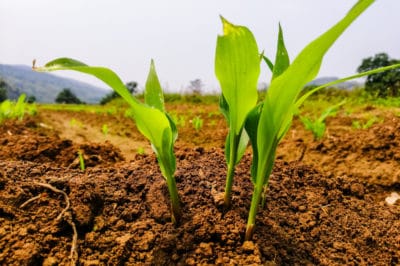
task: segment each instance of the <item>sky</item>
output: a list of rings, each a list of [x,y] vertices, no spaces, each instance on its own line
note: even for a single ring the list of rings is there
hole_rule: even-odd
[[[199,1],[189,0],[49,0],[0,0],[0,64],[18,64],[31,65],[34,58],[39,66],[58,57],[70,57],[94,66],[105,66],[115,71],[124,82],[137,81],[142,88],[145,84],[151,59],[154,59],[160,81],[165,90],[171,92],[183,92],[192,80],[201,79],[205,91],[218,91],[219,85],[214,73],[214,63],[217,34],[222,34],[221,15],[234,24],[247,26],[253,33],[260,49],[270,58],[274,58],[278,28],[280,22],[284,32],[286,46],[292,60],[311,41],[321,34],[343,17],[356,1],[352,0],[337,0],[333,1],[319,0],[203,0]],[[332,47],[325,57],[318,77],[329,76],[344,77],[355,73],[363,58],[369,57],[381,52],[387,52],[391,58],[400,58],[400,22],[398,18],[400,9],[400,0],[378,0],[355,21]],[[82,74],[65,71],[56,73],[107,88],[101,82]],[[259,81],[269,83],[270,77],[267,68],[263,67]]]

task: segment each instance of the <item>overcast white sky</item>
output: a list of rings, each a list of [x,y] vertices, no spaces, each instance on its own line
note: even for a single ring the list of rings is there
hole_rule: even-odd
[[[190,80],[201,79],[207,89],[217,89],[218,83],[214,74],[214,56],[217,35],[222,32],[219,13],[235,24],[247,26],[254,34],[259,46],[270,57],[274,57],[278,25],[281,21],[289,53],[292,60],[306,44],[325,31],[342,17],[356,1],[352,0],[253,0],[249,1],[229,0],[139,0],[0,0],[0,63],[30,65],[33,59],[40,65],[58,57],[71,57],[92,65],[105,66],[115,70],[124,82],[136,80],[141,86],[145,83],[151,58],[155,60],[157,71],[162,84],[169,91],[179,91],[188,86]],[[399,18],[400,0],[377,0],[345,33],[332,48],[325,58],[319,76],[336,76],[341,77],[354,74],[362,59],[380,52],[387,52],[392,58],[400,58],[400,23]],[[73,75],[63,72],[63,74],[97,85],[102,84],[83,75]],[[268,82],[270,77],[264,67],[259,81]]]

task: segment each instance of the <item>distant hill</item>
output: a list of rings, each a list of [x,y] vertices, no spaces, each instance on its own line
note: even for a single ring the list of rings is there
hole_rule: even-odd
[[[308,83],[307,86],[318,86],[331,82],[338,80],[338,78],[336,77],[320,77]],[[347,81],[335,85],[332,87],[339,88],[349,90],[359,87],[363,86],[363,84],[359,82],[355,81]]]
[[[106,95],[109,91],[97,87],[86,83],[77,81],[73,79],[60,77],[49,73],[40,73],[32,71],[31,67],[22,65],[10,65],[0,64],[0,79],[4,80],[11,88],[6,90],[11,90],[8,94],[10,98],[25,92],[29,96],[35,96],[37,102],[46,103],[53,103],[56,97],[61,90],[65,88],[69,88],[81,100],[88,103],[98,103],[102,97]]]

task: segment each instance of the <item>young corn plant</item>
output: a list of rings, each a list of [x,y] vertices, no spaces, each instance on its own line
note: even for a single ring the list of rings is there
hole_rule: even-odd
[[[231,204],[231,194],[235,169],[246,149],[249,139],[244,128],[245,120],[248,114],[256,105],[258,97],[257,84],[260,71],[260,57],[256,41],[251,32],[245,27],[233,25],[221,16],[223,27],[223,35],[218,36],[217,43],[215,61],[215,73],[222,89],[222,94],[220,98],[220,109],[227,121],[229,126],[229,132],[226,138],[225,147],[225,157],[227,165],[227,172],[224,196],[224,204],[227,209]]]
[[[277,146],[288,130],[292,122],[293,114],[311,94],[323,88],[347,80],[371,74],[371,71],[362,73],[320,86],[299,97],[301,89],[317,75],[325,54],[337,39],[352,22],[372,4],[375,0],[359,0],[341,21],[305,47],[291,64],[284,44],[282,30],[279,31],[277,52],[274,65],[269,59],[261,55],[271,69],[273,74],[270,86],[262,103],[255,106],[257,98],[251,93],[254,80],[258,79],[259,71],[258,51],[252,33],[244,27],[231,24],[223,19],[224,35],[218,37],[216,53],[216,75],[220,82],[223,94],[221,102],[222,109],[229,122],[231,136],[228,136],[230,149],[226,149],[229,159],[237,159],[234,161],[228,161],[228,171],[230,164],[234,165],[239,156],[234,156],[228,152],[237,152],[238,143],[243,132],[243,123],[253,149],[253,160],[251,170],[251,175],[254,189],[246,229],[245,240],[251,240],[255,229],[256,216],[263,194],[267,187],[274,163]],[[393,66],[372,70],[376,73],[400,66],[400,65]],[[241,97],[250,99],[245,101]],[[242,101],[246,104],[237,104]],[[227,178],[227,183],[231,181]]]
[[[173,223],[177,224],[182,214],[176,183],[174,175],[176,168],[176,160],[173,149],[177,136],[177,129],[172,120],[166,112],[164,106],[164,99],[163,94],[159,80],[157,76],[153,60],[151,62],[150,69],[145,87],[144,100],[144,104],[135,98],[127,89],[122,81],[112,70],[102,67],[97,67],[89,66],[76,60],[68,58],[59,58],[47,63],[44,67],[38,67],[33,66],[33,70],[40,71],[73,70],[94,76],[101,80],[117,92],[130,106],[133,112],[133,117],[140,132],[149,140],[156,155],[163,176],[166,180],[169,192],[171,203],[171,218]]]
[[[32,114],[32,115],[36,113],[36,109],[35,109],[34,105],[30,106],[25,102],[26,96],[25,94],[21,94],[18,98],[16,102],[14,102],[10,100],[6,100],[0,103],[0,123],[7,119],[17,119],[22,120],[26,112],[27,113]]]
[[[192,123],[195,130],[198,131],[202,128],[203,124],[203,118],[202,120],[200,116],[195,116],[197,117],[193,118]]]
[[[300,116],[300,119],[304,126],[306,130],[310,130],[313,134],[315,140],[320,140],[324,136],[326,128],[326,124],[325,121],[327,117],[335,115],[339,107],[346,103],[343,101],[337,104],[338,105],[331,106],[324,110],[322,113],[317,119],[313,120],[309,117],[304,116]]]
[[[78,150],[78,153],[79,163],[81,171],[83,171],[84,172],[86,168],[85,165],[84,156],[82,150]]]

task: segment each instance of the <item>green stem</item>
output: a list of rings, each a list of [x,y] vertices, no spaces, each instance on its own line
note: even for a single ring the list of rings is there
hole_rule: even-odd
[[[263,191],[263,186],[256,185],[253,192],[252,198],[248,220],[246,228],[245,239],[245,241],[250,241],[252,238],[254,232],[256,216],[258,209],[259,203],[261,199],[262,189]]]
[[[174,224],[178,224],[181,218],[182,214],[181,208],[180,205],[180,201],[177,188],[175,179],[173,175],[170,176],[166,178],[166,179],[170,197],[171,203],[171,212],[172,216],[171,219]]]
[[[237,148],[239,141],[240,136],[234,135],[233,134],[230,138],[230,155],[228,167],[227,172],[226,183],[225,187],[224,200],[224,204],[225,208],[229,208],[231,205],[231,193],[233,184],[233,180],[235,172],[235,169],[237,157]]]
[[[161,164],[164,170],[165,171],[162,171],[167,183],[171,204],[171,219],[174,224],[177,225],[180,221],[182,214],[179,196],[174,175],[175,170],[172,169],[174,169],[168,162],[172,161],[170,160],[169,160],[163,157],[164,156],[159,156],[158,159],[161,167]]]
[[[253,193],[252,198],[246,229],[245,237],[245,241],[250,241],[253,235],[255,227],[256,216],[258,211],[258,207],[260,204],[261,199],[263,196],[263,207],[264,207],[269,180],[271,174],[273,169],[275,159],[275,155],[276,147],[278,142],[275,140],[271,150],[268,154],[268,158],[266,162],[259,161],[259,170],[257,173],[257,177],[256,182]]]

